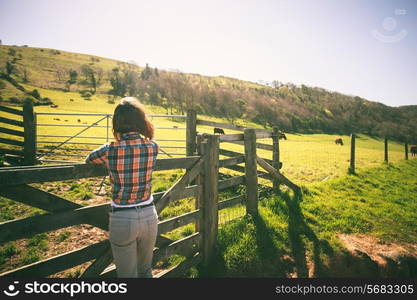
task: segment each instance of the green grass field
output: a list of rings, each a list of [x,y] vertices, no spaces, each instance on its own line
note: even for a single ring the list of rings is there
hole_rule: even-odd
[[[417,244],[417,197],[417,177],[415,176],[417,168],[417,160],[410,160],[381,166],[366,170],[359,170],[357,175],[344,175],[339,178],[314,184],[305,189],[301,200],[284,193],[261,200],[259,209],[260,213],[259,219],[248,216],[229,223],[220,228],[219,234],[220,252],[216,262],[207,269],[202,271],[201,275],[211,277],[280,277],[307,276],[308,270],[314,264],[314,277],[333,277],[346,271],[337,268],[335,264],[348,254],[338,238],[339,234],[360,234],[380,239],[380,244],[399,243]],[[348,274],[356,276],[367,276],[360,273],[349,272],[349,267],[353,267],[354,260],[350,259],[346,266]]]
[[[287,134],[288,140],[280,140],[280,155],[283,166],[282,172],[294,182],[307,187],[310,191],[301,207],[305,217],[314,224],[322,224],[326,229],[318,228],[320,237],[331,241],[335,240],[335,232],[360,232],[366,230],[367,215],[372,213],[374,217],[372,233],[385,238],[405,240],[413,232],[407,225],[400,236],[395,236],[393,230],[397,227],[385,219],[377,217],[392,208],[397,213],[411,209],[415,202],[406,207],[388,205],[380,212],[372,212],[370,208],[377,204],[372,199],[377,196],[381,197],[381,193],[376,190],[363,193],[362,186],[366,187],[367,176],[373,176],[368,169],[378,167],[385,172],[387,168],[392,168],[400,181],[400,173],[395,167],[383,165],[383,140],[361,135],[357,137],[356,164],[359,173],[358,177],[345,175],[349,166],[350,148],[350,137],[342,136],[345,146],[334,145],[335,135],[319,134]],[[97,122],[102,116],[82,116],[44,115],[40,113],[112,113],[116,105],[107,96],[100,94],[94,95],[91,100],[85,100],[77,93],[37,88],[42,97],[49,97],[59,107],[36,106],[37,123],[53,125],[38,127],[38,143],[40,147],[57,145],[43,142],[50,141],[57,143],[66,139],[61,137],[42,137],[42,135],[59,136],[71,136],[81,131],[84,127],[67,127],[58,125],[87,125]],[[249,269],[241,276],[252,275],[252,268],[260,270],[270,264],[263,261],[253,244],[253,234],[259,233],[253,220],[246,218],[221,227],[220,240],[228,270],[226,274],[235,274],[234,268]],[[74,235],[81,228],[76,227],[39,237],[34,243],[25,239],[0,246],[2,255],[0,272],[61,253],[77,240]],[[96,197],[96,193],[101,183],[101,178],[88,180],[60,182],[53,184],[38,185],[43,189],[84,205],[92,205],[110,201],[109,180],[105,180],[103,196]],[[273,197],[262,202],[260,210],[266,221],[263,230],[285,237],[275,248],[282,254],[290,251],[285,233],[288,220],[282,198]],[[164,148],[165,147],[185,147],[184,142],[169,142],[161,140],[185,140],[185,119],[175,118],[152,118],[156,131],[156,139],[160,141],[162,148],[171,153],[185,153],[185,149]],[[0,221],[3,221],[45,213],[39,210],[0,197]],[[92,127],[71,141],[96,144],[97,145],[74,145],[68,144],[67,148],[93,149],[105,141],[107,137],[111,140],[111,132],[104,128]],[[161,221],[193,210],[195,199],[185,199],[171,204],[160,215]],[[183,173],[167,172],[154,173],[153,192],[159,192],[168,189]],[[347,207],[344,200],[350,184],[357,184],[362,187],[355,190],[369,205],[368,210],[349,220],[348,216],[354,216],[354,210],[365,205],[358,201]],[[246,210],[241,205],[220,211],[219,219],[221,224],[244,215]],[[46,158],[81,161],[82,157],[68,156],[81,154],[86,155],[89,151],[66,150]],[[397,163],[403,159],[403,145],[390,141],[389,161]],[[169,233],[168,237],[175,240],[194,232],[194,225],[188,225]],[[224,142],[221,148],[243,153],[243,146]],[[149,114],[166,114],[165,110],[161,107],[145,106]],[[96,233],[93,228],[84,228],[86,239],[90,239],[91,235],[106,236],[103,232]],[[221,201],[232,197],[242,190],[230,190],[221,194]],[[212,127],[198,125],[198,132],[212,133]],[[416,224],[413,216],[407,213],[400,218],[408,218],[405,224]],[[271,159],[271,151],[258,150],[259,156]],[[226,120],[205,116],[198,116],[202,119],[226,123]],[[176,257],[169,262],[162,262],[160,268],[174,264],[181,258]],[[392,182],[388,187],[382,187],[381,191],[387,192],[393,190],[396,183]],[[257,124],[241,122],[236,125],[261,128]],[[414,161],[404,165],[408,170],[416,167]],[[271,139],[260,139],[259,143],[272,144]],[[236,174],[236,172],[221,169],[223,173]],[[396,188],[398,194],[404,186],[403,183]],[[53,242],[61,245],[60,249],[54,249]],[[334,199],[328,202],[328,194],[334,195]],[[106,125],[108,120],[104,119],[98,125]],[[26,90],[31,90],[36,87],[25,85]],[[82,269],[78,269],[62,275],[66,276]],[[0,112],[0,116],[12,117],[6,113]],[[239,132],[231,130],[225,130],[227,134]],[[261,183],[271,185],[267,180],[260,180]],[[228,235],[236,234],[237,241]],[[34,247],[35,243],[40,243],[43,247]],[[84,138],[95,136],[103,139]],[[244,249],[252,250],[244,255]],[[168,157],[161,152],[161,158]],[[340,191],[334,194],[333,189]],[[408,195],[413,191],[407,191]]]

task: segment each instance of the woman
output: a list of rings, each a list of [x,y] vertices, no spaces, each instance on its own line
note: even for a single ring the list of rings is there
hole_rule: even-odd
[[[118,277],[152,277],[152,271],[151,266],[154,246],[156,241],[158,217],[153,201],[151,190],[152,173],[154,168],[159,148],[157,144],[152,140],[154,135],[154,127],[148,119],[142,106],[136,98],[127,97],[122,99],[115,109],[113,119],[113,134],[116,141],[106,144],[90,153],[86,159],[86,163],[105,164],[109,172],[112,188],[112,196],[111,209],[109,213],[109,237]]]

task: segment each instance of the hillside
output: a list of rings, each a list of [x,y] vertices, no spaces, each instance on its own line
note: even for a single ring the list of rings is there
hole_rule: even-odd
[[[28,95],[38,105],[49,105],[53,99],[44,99],[43,95],[30,94],[20,84],[49,89],[78,92],[88,99],[96,94],[103,94],[111,100],[125,95],[137,96],[146,104],[162,106],[168,112],[184,113],[187,108],[194,108],[200,113],[218,117],[226,118],[231,122],[241,119],[257,123],[265,127],[278,126],[283,130],[290,132],[317,132],[343,134],[360,133],[413,143],[417,143],[417,106],[391,107],[361,98],[342,94],[315,87],[297,86],[289,83],[285,84],[276,81],[270,86],[219,76],[213,77],[160,70],[148,66],[140,67],[133,63],[127,63],[95,56],[50,49],[12,46],[0,46],[0,102],[18,104]]]

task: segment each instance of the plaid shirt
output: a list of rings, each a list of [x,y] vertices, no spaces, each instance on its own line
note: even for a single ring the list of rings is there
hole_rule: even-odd
[[[159,148],[158,144],[152,140],[144,139],[136,132],[130,132],[122,135],[121,140],[116,142],[107,143],[90,153],[86,159],[86,163],[101,164],[105,164],[109,172],[110,178],[112,185],[112,197],[113,201],[116,206],[122,206],[126,205],[130,206],[150,200],[152,185],[152,174],[155,164]]]

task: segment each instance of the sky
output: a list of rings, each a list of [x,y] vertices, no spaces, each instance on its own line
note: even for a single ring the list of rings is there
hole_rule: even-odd
[[[146,64],[163,69],[176,69],[185,72],[213,76],[221,75],[245,80],[270,82],[274,80],[324,88],[328,90],[358,96],[392,106],[417,105],[417,0],[230,0],[225,1],[213,0],[202,1],[194,0],[154,0],[150,1],[130,0],[0,0],[0,38],[4,44],[51,48],[106,57],[126,61],[135,61],[142,66]]]

